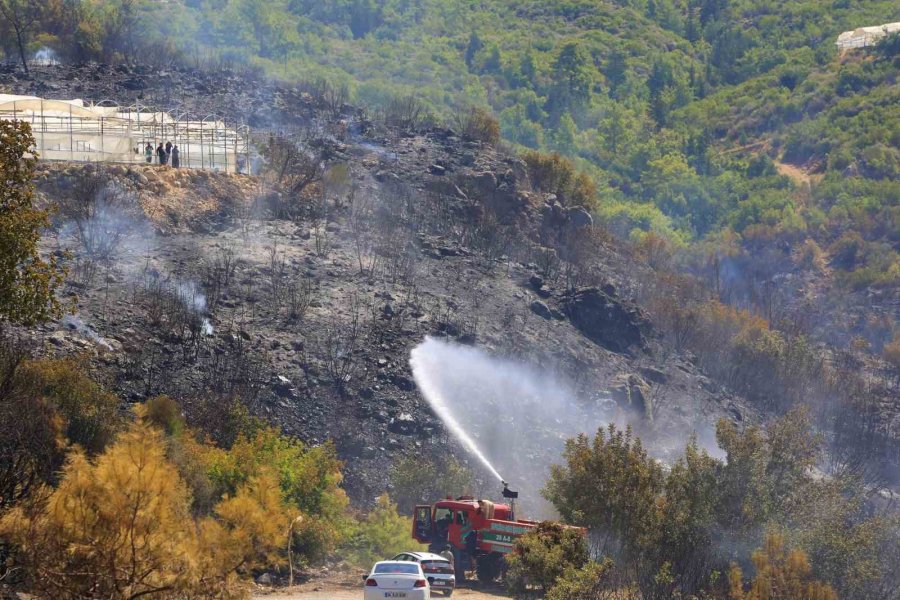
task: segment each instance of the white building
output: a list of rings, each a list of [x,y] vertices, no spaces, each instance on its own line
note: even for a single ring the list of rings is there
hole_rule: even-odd
[[[836,45],[842,49],[860,48],[872,46],[876,44],[887,35],[900,32],[900,22],[896,22],[877,26],[862,27],[851,31],[844,32],[837,37]]]

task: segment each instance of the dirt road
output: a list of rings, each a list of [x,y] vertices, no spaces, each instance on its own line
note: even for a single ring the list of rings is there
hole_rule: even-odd
[[[344,586],[316,586],[318,590],[309,589],[305,590],[299,588],[295,591],[266,594],[257,594],[253,595],[254,600],[362,600],[362,587],[352,588]],[[464,589],[460,589],[453,594],[452,599],[469,600],[494,600],[507,597],[502,595]]]

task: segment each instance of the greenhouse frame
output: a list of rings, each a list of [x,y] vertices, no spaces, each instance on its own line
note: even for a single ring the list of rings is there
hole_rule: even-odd
[[[185,112],[159,111],[143,105],[121,106],[112,101],[105,100],[96,104],[86,104],[81,100],[53,100],[30,96],[0,94],[0,120],[21,120],[31,124],[36,151],[42,160],[124,163],[147,163],[144,148],[149,142],[154,150],[152,162],[156,163],[156,147],[170,142],[179,146],[180,167],[239,173],[249,172],[250,130],[246,125],[228,123],[217,114],[198,118]]]

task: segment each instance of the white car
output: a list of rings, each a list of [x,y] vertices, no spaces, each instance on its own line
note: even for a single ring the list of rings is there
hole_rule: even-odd
[[[425,552],[405,552],[392,557],[392,561],[415,562],[421,565],[430,586],[432,593],[441,592],[446,596],[451,596],[455,588],[455,577],[453,564],[441,555]]]
[[[368,575],[364,575],[364,600],[402,599],[407,600],[431,600],[430,587],[420,564],[415,562],[392,561],[377,562]]]

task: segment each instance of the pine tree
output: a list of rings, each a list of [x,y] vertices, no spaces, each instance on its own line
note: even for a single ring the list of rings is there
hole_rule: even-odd
[[[64,273],[55,258],[44,260],[39,254],[38,245],[42,230],[49,225],[48,212],[34,207],[34,190],[33,179],[37,159],[32,152],[34,141],[29,123],[21,121],[0,121],[0,324],[3,319],[27,325],[58,317],[62,309],[54,293],[62,281]]]

